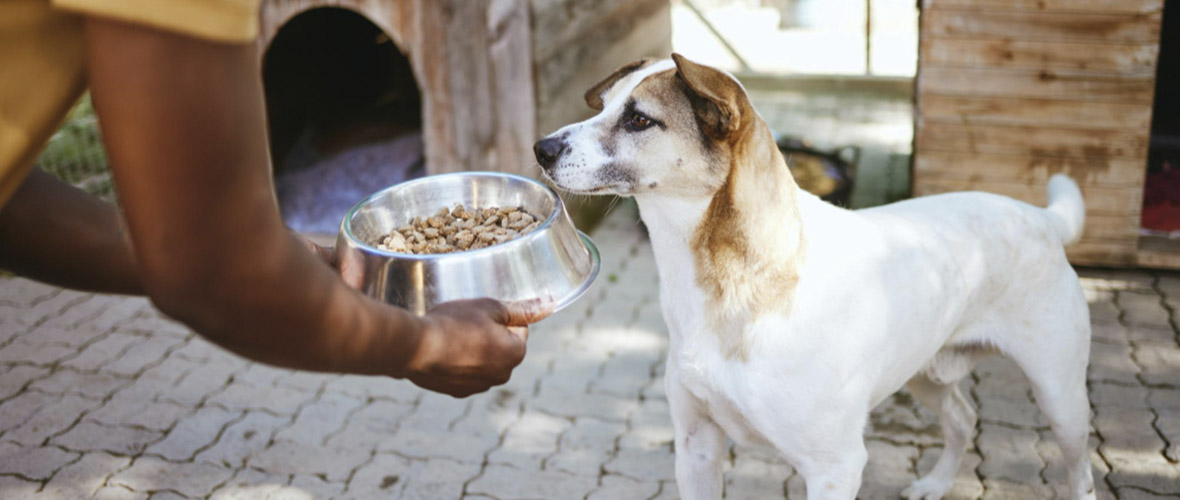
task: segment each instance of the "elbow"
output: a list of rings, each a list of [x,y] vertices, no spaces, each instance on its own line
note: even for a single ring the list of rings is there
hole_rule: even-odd
[[[146,271],[143,281],[148,297],[156,308],[166,315],[207,336],[211,336],[222,329],[218,326],[226,324],[226,318],[231,317],[232,297],[224,293],[225,287],[220,284],[227,280],[215,272],[195,272],[178,265],[164,265]]]

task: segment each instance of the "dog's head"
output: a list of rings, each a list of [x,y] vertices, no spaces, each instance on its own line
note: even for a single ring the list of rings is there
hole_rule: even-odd
[[[575,193],[632,195],[656,192],[685,196],[709,196],[725,184],[732,158],[756,116],[743,88],[733,77],[717,69],[694,63],[675,53],[670,61],[641,60],[622,67],[585,93],[587,105],[600,112],[588,120],[566,126],[536,143],[533,151],[546,176],[559,188]]]

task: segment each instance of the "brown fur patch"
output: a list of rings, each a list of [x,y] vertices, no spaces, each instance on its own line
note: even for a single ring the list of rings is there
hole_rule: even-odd
[[[712,325],[718,332],[727,359],[748,360],[750,348],[744,327],[767,312],[790,310],[806,249],[797,202],[798,189],[767,127],[757,116],[740,86],[719,71],[699,65],[686,73],[681,59],[676,60],[682,76],[697,98],[708,101],[712,106],[693,106],[700,121],[729,167],[726,181],[714,195],[695,234],[694,257],[698,283],[711,300],[709,313]]]
[[[604,105],[603,96],[611,87],[624,77],[648,64],[652,60],[648,59],[643,59],[627,64],[617,69],[610,75],[586,91],[584,98],[588,106],[596,111],[601,111]]]

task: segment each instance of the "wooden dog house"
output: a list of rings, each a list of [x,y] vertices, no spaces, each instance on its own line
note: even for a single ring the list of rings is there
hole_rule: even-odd
[[[1164,0],[921,0],[919,71],[917,77],[913,178],[913,195],[965,190],[983,190],[1008,195],[1037,204],[1045,203],[1044,187],[1051,173],[1066,172],[1081,184],[1087,203],[1087,225],[1081,243],[1068,251],[1072,262],[1082,265],[1180,267],[1180,254],[1139,236]]]
[[[461,170],[495,170],[533,175],[536,169],[531,146],[540,135],[588,114],[581,93],[613,68],[645,56],[668,56],[671,37],[669,1],[663,0],[265,0],[261,9],[259,55],[262,59],[282,28],[295,18],[317,9],[342,9],[359,14],[381,30],[408,61],[421,101],[421,123],[427,174]]]

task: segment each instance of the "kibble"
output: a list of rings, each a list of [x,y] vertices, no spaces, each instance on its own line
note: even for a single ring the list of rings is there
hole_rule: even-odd
[[[371,243],[380,250],[414,254],[440,254],[479,249],[512,240],[535,230],[540,223],[538,219],[519,207],[509,207],[467,208],[457,203],[452,209],[441,208],[436,214],[426,217],[416,216],[406,225],[400,227]]]

